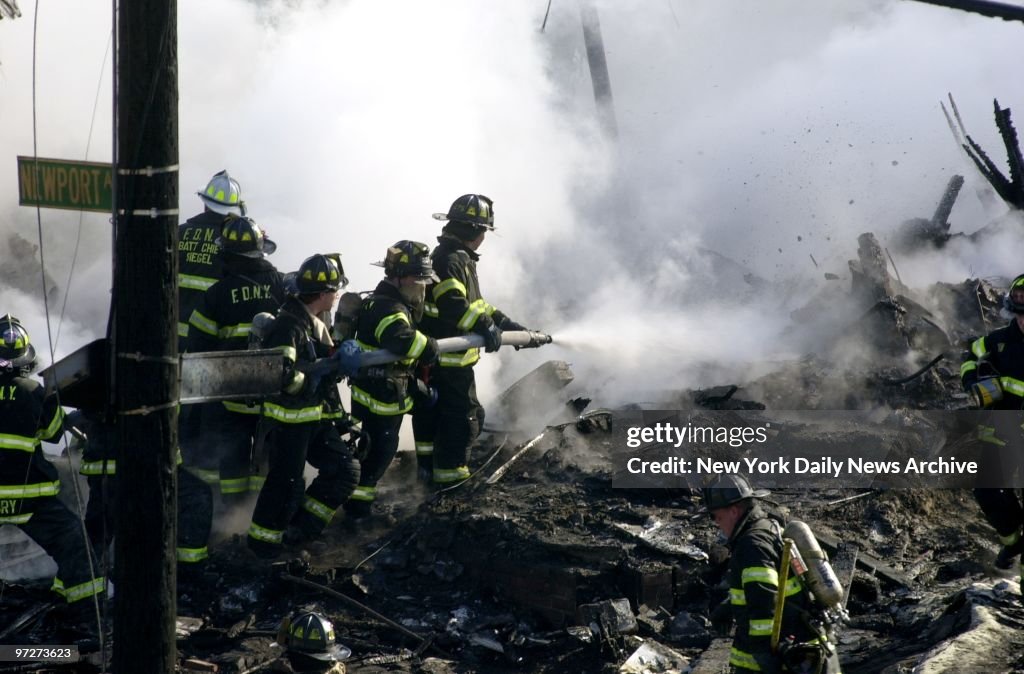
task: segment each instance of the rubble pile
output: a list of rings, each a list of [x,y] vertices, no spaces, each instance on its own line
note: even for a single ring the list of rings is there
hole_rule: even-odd
[[[532,398],[546,414],[498,414],[511,428],[491,431],[475,449],[470,480],[436,493],[417,482],[414,456],[403,452],[387,474],[373,515],[358,522],[341,518],[327,530],[325,539],[271,565],[251,557],[239,536],[216,542],[206,573],[183,584],[179,596],[178,644],[182,672],[256,673],[304,671],[283,650],[278,628],[283,618],[299,609],[320,611],[333,621],[338,641],[353,651],[349,660],[319,671],[430,673],[515,672],[654,674],[722,672],[727,666],[730,639],[713,631],[708,613],[727,593],[722,581],[727,554],[713,522],[698,513],[691,489],[614,489],[611,450],[616,411],[588,408],[590,399],[565,394],[572,376],[566,363],[552,362],[539,369],[495,403],[516,409]],[[831,555],[848,563],[848,623],[841,632],[839,648],[844,672],[1024,671],[1024,613],[1017,579],[993,579],[994,538],[967,490],[782,489],[774,490],[768,505],[811,526]],[[663,409],[752,410],[957,410],[968,404],[959,384],[959,355],[967,341],[1001,323],[999,287],[984,279],[913,290],[889,274],[890,258],[871,233],[858,238],[858,259],[849,263],[849,288],[834,284],[793,314],[794,324],[820,320],[819,339],[802,357],[751,380],[670,393]],[[51,608],[47,583],[5,579],[0,602],[0,643],[64,643],[71,638]],[[838,441],[805,428],[794,431],[793,442],[814,446]],[[0,671],[63,671],[58,664],[32,669],[0,662]],[[74,671],[101,671],[98,653]],[[879,430],[865,427],[848,431],[854,442]],[[530,381],[547,382],[545,395],[531,394]],[[946,219],[945,205],[930,222]]]

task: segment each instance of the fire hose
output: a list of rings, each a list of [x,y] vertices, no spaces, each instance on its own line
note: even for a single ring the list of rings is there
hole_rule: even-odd
[[[501,345],[522,348],[536,348],[553,342],[552,335],[534,331],[524,330],[522,331],[506,331],[501,334]],[[438,352],[443,353],[448,353],[466,350],[470,348],[481,348],[485,345],[483,336],[474,334],[438,339]],[[360,357],[360,366],[364,367],[389,363],[408,357],[385,350],[376,350],[362,353]]]
[[[352,339],[342,343],[336,356],[345,356],[344,362],[332,357],[322,358],[310,365],[304,366],[303,371],[312,379],[314,387],[323,377],[353,374],[356,369],[387,364],[407,358],[407,354],[399,354],[383,349],[362,352]],[[524,330],[522,331],[507,331],[502,333],[501,345],[522,348],[536,348],[552,342],[552,337],[546,333]],[[484,346],[484,337],[474,334],[438,339],[438,353],[451,353]]]

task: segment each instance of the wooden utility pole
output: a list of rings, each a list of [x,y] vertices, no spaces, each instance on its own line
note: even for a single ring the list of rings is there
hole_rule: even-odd
[[[117,3],[116,208],[112,350],[114,401],[118,424],[116,558],[113,671],[123,673],[170,674],[175,670],[176,556],[176,480],[178,380],[177,321],[178,124],[176,0],[134,0]]]

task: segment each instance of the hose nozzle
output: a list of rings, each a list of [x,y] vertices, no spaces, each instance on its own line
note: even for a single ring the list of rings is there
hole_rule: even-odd
[[[530,336],[530,342],[528,347],[533,348],[552,343],[554,338],[550,335],[545,333],[534,331],[527,331]]]

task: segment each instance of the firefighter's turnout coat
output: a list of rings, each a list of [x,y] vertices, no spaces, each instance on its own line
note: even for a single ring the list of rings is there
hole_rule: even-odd
[[[784,588],[779,588],[779,571],[783,546],[780,523],[766,515],[760,506],[754,505],[738,523],[728,542],[731,554],[728,571],[729,597],[735,621],[735,633],[730,655],[730,664],[736,671],[785,672],[782,659],[771,652],[771,638],[777,591],[785,592],[785,601],[780,641],[792,636],[797,643],[811,642],[820,638],[806,622],[812,599],[799,578],[790,574]],[[837,663],[833,668],[825,667],[822,672],[838,672]]]
[[[248,534],[248,545],[259,553],[272,551],[284,542],[284,533],[289,524],[300,527],[306,535],[314,535],[330,521],[336,510],[350,495],[358,477],[358,470],[332,422],[324,421],[325,406],[330,410],[340,409],[336,376],[326,375],[316,382],[311,367],[317,360],[331,355],[333,343],[327,328],[297,297],[289,297],[279,310],[274,325],[264,340],[264,347],[281,349],[286,364],[282,393],[267,399],[263,406],[263,418],[272,425],[266,441],[269,447],[269,470],[256,504]],[[304,493],[303,471],[307,458],[319,473]]]
[[[179,247],[178,251],[179,267],[178,280],[179,284],[178,297],[179,315],[178,332],[180,349],[184,349],[184,341],[189,333],[188,321],[202,294],[223,276],[221,257],[218,254],[219,249],[215,242],[221,231],[225,216],[210,210],[205,211],[189,219],[178,227]]]
[[[434,270],[440,280],[429,288],[422,328],[429,335],[437,339],[485,332],[493,323],[501,328],[507,317],[483,298],[481,294],[476,266],[479,255],[465,246],[458,238],[448,235],[438,237],[439,244],[431,254]],[[466,351],[442,354],[439,361],[440,367],[470,367],[480,359],[479,348],[471,348]]]
[[[189,319],[188,350],[194,352],[243,350],[247,348],[254,315],[263,312],[274,314],[285,300],[283,276],[268,260],[221,252],[223,263],[223,277],[202,294]],[[261,408],[255,401],[227,400],[204,409],[202,423],[205,451],[190,459],[191,469],[211,485],[219,484],[221,495],[227,499],[236,499],[261,488],[263,480],[252,469],[250,456]]]
[[[52,587],[71,604],[100,593],[105,587],[104,577],[92,578],[89,565],[88,549],[75,516],[56,498],[60,488],[59,473],[43,454],[40,441],[55,442],[62,436],[64,416],[55,396],[46,396],[41,384],[16,370],[6,370],[0,376],[0,525],[11,524],[19,527],[56,561],[59,570]]]
[[[484,409],[477,398],[473,367],[480,357],[480,348],[471,348],[465,351],[441,354],[437,365],[432,368],[431,383],[438,389],[438,403],[432,410],[415,411],[413,422],[417,456],[421,471],[431,471],[434,482],[440,484],[452,483],[469,477],[468,461],[469,449],[479,434],[484,422]],[[421,330],[427,335],[439,339],[472,333],[483,334],[495,323],[501,329],[509,318],[482,297],[476,267],[479,255],[454,236],[443,233],[438,239],[439,245],[431,252],[432,266],[439,279],[429,288]]]
[[[1024,410],[1024,336],[1015,318],[1009,324],[973,341],[968,354],[961,368],[961,377],[964,388],[969,389],[984,373],[980,371],[979,364],[985,362],[991,365],[1003,391],[1003,399],[993,404],[990,409],[1001,410]]]
[[[396,286],[384,279],[361,305],[355,337],[363,351],[387,350],[404,357],[397,362],[361,369],[351,384],[352,415],[361,421],[363,430],[368,434],[369,446],[361,462],[360,483],[351,496],[350,512],[360,513],[359,501],[365,504],[375,500],[377,484],[395,456],[399,441],[399,431],[404,413],[409,413],[416,405],[424,403],[420,385],[414,376],[413,369],[416,364],[433,364],[438,357],[437,342],[418,330],[412,308],[407,304]]]
[[[1019,411],[1024,409],[1024,336],[1015,318],[1005,326],[973,341],[961,367],[961,380],[966,391],[983,376],[996,376],[1004,395],[984,411],[962,413],[971,417],[963,426],[968,432],[976,433],[982,463],[979,483],[997,484],[1022,471],[1020,448],[1024,445],[1024,436]],[[1001,544],[1005,546],[1019,545],[1024,524],[1024,508],[1014,489],[976,488],[973,493],[988,522],[996,529]],[[1019,570],[1024,578],[1024,558]]]

